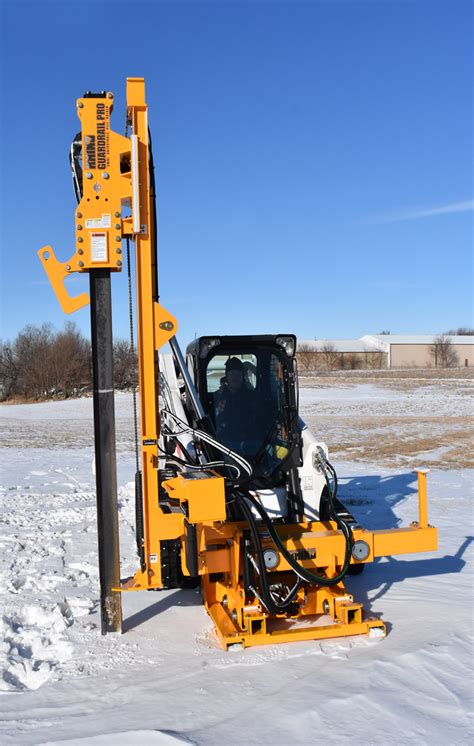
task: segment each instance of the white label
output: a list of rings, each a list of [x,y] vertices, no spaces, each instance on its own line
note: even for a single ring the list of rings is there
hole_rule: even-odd
[[[157,554],[150,554],[149,557],[149,563],[155,563],[158,561],[158,557]]]
[[[91,233],[91,262],[107,262],[108,258],[107,249],[107,233]]]
[[[94,218],[90,219],[86,219],[85,223],[86,229],[108,228],[112,227],[111,226],[111,218],[110,214],[102,214],[102,217]]]

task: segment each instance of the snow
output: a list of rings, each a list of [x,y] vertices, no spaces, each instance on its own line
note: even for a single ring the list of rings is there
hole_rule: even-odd
[[[144,744],[169,744],[312,743],[345,744],[358,740],[370,744],[463,744],[472,743],[472,535],[472,469],[431,469],[428,480],[430,522],[440,528],[438,553],[385,558],[367,567],[365,573],[347,580],[351,592],[374,615],[383,617],[390,632],[385,640],[358,638],[221,651],[197,591],[124,593],[124,635],[100,637],[92,436],[91,399],[0,407],[2,430],[0,573],[2,645],[0,652],[0,743],[5,744]],[[341,496],[366,528],[396,527],[417,519],[416,474],[399,469],[339,460],[335,465],[341,478]],[[399,414],[401,403],[407,416],[431,409],[466,412],[466,399],[453,396],[446,402],[434,385],[408,403],[396,392],[375,386],[301,390],[301,412],[341,412],[356,416],[361,399],[376,417],[381,410]],[[122,575],[130,575],[135,567],[131,396],[120,394],[116,398]]]

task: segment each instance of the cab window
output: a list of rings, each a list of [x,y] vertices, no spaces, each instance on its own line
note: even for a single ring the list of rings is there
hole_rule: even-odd
[[[288,453],[288,432],[286,398],[284,378],[284,364],[274,352],[264,349],[257,351],[236,350],[215,355],[208,360],[206,372],[207,394],[207,410],[213,421],[217,437],[224,445],[242,455],[252,463],[255,472],[262,475],[269,474],[278,466]]]

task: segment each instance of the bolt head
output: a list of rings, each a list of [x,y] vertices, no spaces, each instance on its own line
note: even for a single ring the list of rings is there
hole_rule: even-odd
[[[102,174],[102,178],[105,179],[109,179],[109,175],[108,172],[103,172]]]
[[[117,219],[118,218],[121,216],[121,213],[117,211],[117,212],[114,213],[114,215]]]
[[[115,239],[116,242],[121,242],[122,238],[121,240],[121,236],[116,236]]]
[[[82,213],[80,212],[77,213],[77,217],[78,219],[82,218]]]
[[[92,179],[93,177],[92,173],[90,172],[86,172],[86,178],[88,179]]]
[[[81,237],[80,235],[77,239],[78,244],[79,243],[82,243],[83,241],[82,235]]]
[[[117,248],[116,251],[117,254],[121,254],[122,253],[122,249],[121,248]]]
[[[70,265],[66,265],[66,270],[70,271],[71,270],[71,266]]]
[[[114,94],[111,92],[107,92],[107,98],[112,99],[114,98]]]
[[[77,230],[80,231],[81,231],[83,227],[81,227],[83,226],[79,224],[78,226],[77,224]]]
[[[118,267],[122,266],[122,262],[119,260],[116,261],[116,266]]]
[[[80,261],[79,260],[78,265],[79,267],[83,267],[84,266],[84,262]]]
[[[115,223],[115,229],[118,230],[122,227],[121,226],[118,222],[116,225]]]
[[[78,108],[83,108],[84,105],[83,102],[79,102],[78,104]]]
[[[79,248],[77,253],[80,255],[82,255],[84,253],[83,249]]]

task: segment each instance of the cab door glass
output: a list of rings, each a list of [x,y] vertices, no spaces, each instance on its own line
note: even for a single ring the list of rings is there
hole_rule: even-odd
[[[214,356],[208,361],[206,373],[207,391],[207,410],[213,420],[218,440],[226,446],[242,455],[253,463],[255,472],[262,475],[269,474],[278,466],[288,453],[288,429],[286,420],[287,414],[284,373],[284,366],[278,356],[268,350],[261,350],[251,353],[240,350],[223,355],[219,354]]]

